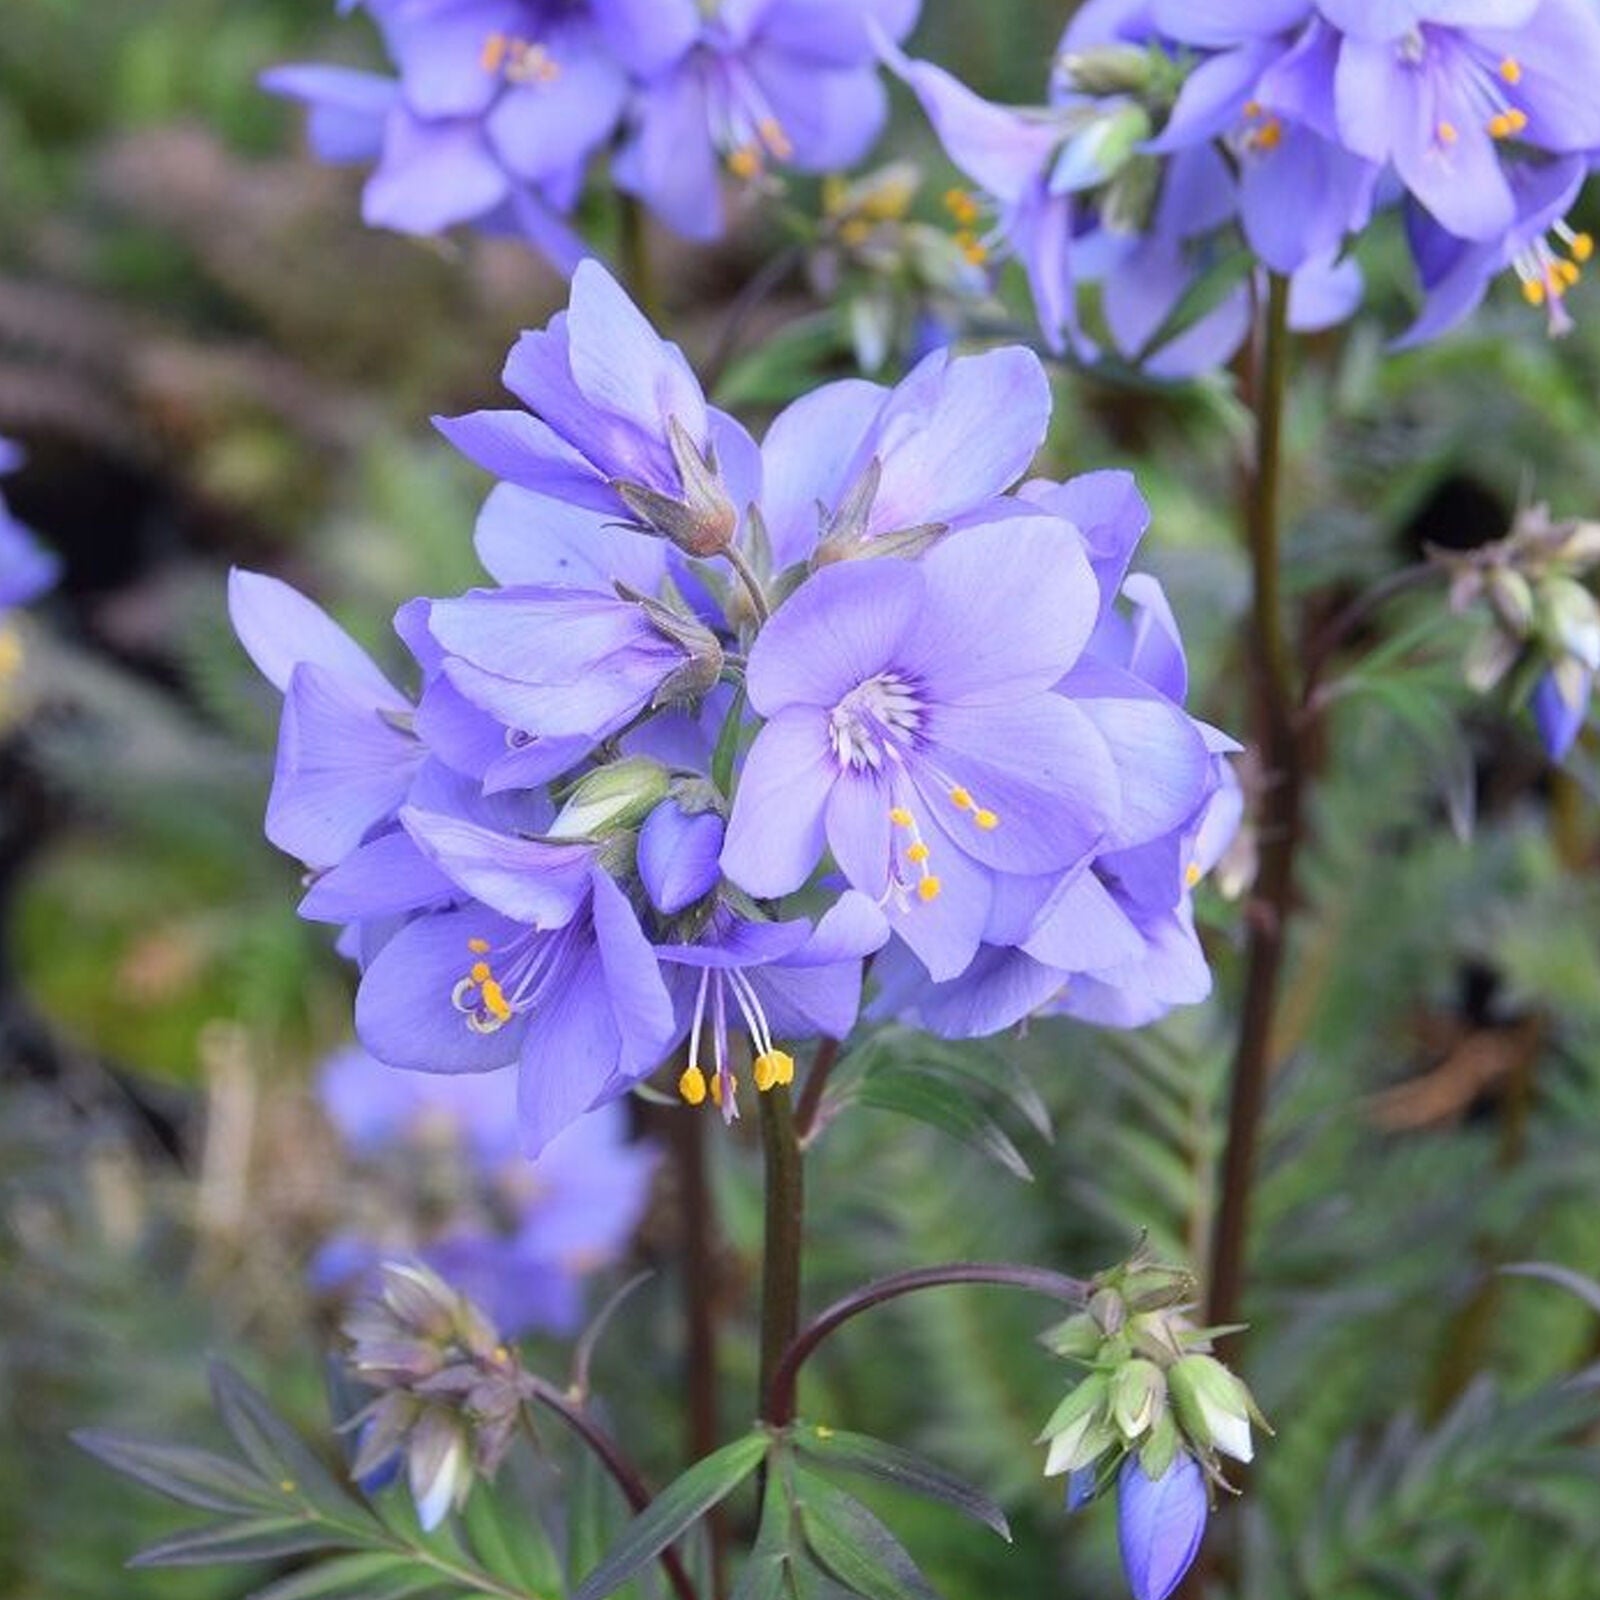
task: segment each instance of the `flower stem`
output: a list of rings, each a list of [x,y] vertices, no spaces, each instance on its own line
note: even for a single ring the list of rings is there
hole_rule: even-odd
[[[841,1040],[827,1036],[819,1042],[796,1106],[795,1116],[797,1136],[803,1149],[814,1132],[827,1082],[841,1055]]]
[[[781,1363],[798,1330],[803,1226],[803,1165],[789,1086],[782,1084],[758,1096],[765,1172],[765,1224],[761,1311],[760,1380],[761,1414],[770,1420],[773,1391]]]
[[[770,619],[770,608],[759,578],[747,558],[735,543],[730,542],[722,552],[737,576],[746,594],[758,624],[763,625]]]
[[[799,1373],[805,1362],[834,1331],[853,1318],[891,1300],[928,1289],[946,1286],[980,1284],[1017,1288],[1077,1307],[1086,1303],[1091,1290],[1090,1283],[1042,1268],[1004,1263],[961,1262],[901,1272],[870,1283],[836,1300],[792,1339],[778,1361],[767,1389],[766,1420],[774,1426],[785,1426],[795,1418]]]
[[[528,1396],[555,1412],[596,1457],[617,1485],[632,1511],[637,1513],[650,1504],[652,1497],[640,1474],[615,1441],[591,1419],[583,1405],[553,1385],[528,1374],[525,1378]],[[659,1559],[677,1600],[698,1600],[696,1589],[676,1552],[670,1547],[661,1553]]]
[[[1269,280],[1253,399],[1256,424],[1256,450],[1246,489],[1245,521],[1253,582],[1251,648],[1260,747],[1266,778],[1260,836],[1260,869],[1250,916],[1242,1015],[1232,1071],[1228,1128],[1219,1207],[1212,1237],[1207,1322],[1220,1325],[1236,1321],[1243,1284],[1259,1128],[1272,1066],[1272,1038],[1302,822],[1302,759],[1296,722],[1297,696],[1282,611],[1279,514],[1283,419],[1289,348],[1287,279],[1274,273]]]

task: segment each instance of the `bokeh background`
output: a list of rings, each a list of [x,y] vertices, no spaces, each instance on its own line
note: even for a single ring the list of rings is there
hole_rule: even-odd
[[[228,1354],[310,1431],[320,1427],[330,1311],[305,1274],[354,1183],[310,1091],[317,1064],[348,1040],[350,979],[324,932],[295,919],[296,872],[259,838],[277,708],[228,633],[224,581],[230,563],[282,574],[324,602],[387,662],[399,663],[387,619],[400,599],[472,584],[471,525],[486,483],[429,429],[427,416],[495,402],[504,350],[560,303],[561,283],[514,242],[409,240],[362,229],[355,177],[309,160],[294,111],[257,91],[256,74],[283,59],[378,60],[370,28],[316,0],[11,0],[0,28],[0,430],[29,451],[6,500],[65,560],[59,590],[18,619],[24,662],[4,685],[0,785],[0,1596],[243,1596],[262,1572],[125,1573],[127,1555],[183,1519],[73,1450],[67,1430],[94,1422],[210,1440],[204,1357]],[[1600,1557],[1588,1400],[1551,1384],[1600,1357],[1596,1316],[1576,1297],[1492,1269],[1532,1258],[1600,1271],[1600,910],[1593,745],[1554,775],[1523,720],[1461,685],[1470,630],[1431,592],[1384,610],[1336,680],[1263,1160],[1244,1367],[1280,1436],[1262,1451],[1230,1592],[1343,1599],[1370,1594],[1594,1600]],[[995,1110],[1033,1181],[887,1111],[856,1108],[829,1127],[811,1166],[810,1302],[877,1270],[973,1253],[1089,1270],[1125,1255],[1143,1229],[1163,1252],[1199,1262],[1210,1222],[1244,911],[1222,883],[1201,902],[1220,982],[1214,1003],[1134,1036],[1051,1025],[944,1062],[993,1083]],[[1393,356],[1409,293],[1378,238],[1369,315],[1302,352],[1290,419],[1290,586],[1326,609],[1424,550],[1500,537],[1520,502],[1600,518],[1600,298],[1561,344],[1510,294],[1441,346]],[[1031,1441],[1060,1388],[1031,1304],[952,1292],[860,1324],[819,1367],[816,1413],[926,1449],[986,1483],[1014,1516],[1014,1549],[908,1503],[888,1515],[952,1595],[1119,1593],[1109,1511],[1067,1520]],[[1145,559],[1167,580],[1191,644],[1196,710],[1228,727],[1248,725],[1236,639],[1246,580],[1232,528],[1246,418],[1227,378],[1175,390],[1062,372],[1047,471],[1132,466],[1157,512]],[[599,1352],[599,1382],[616,1426],[661,1481],[680,1459],[679,1191],[663,1166],[636,1242],[596,1280],[596,1299],[635,1266],[659,1268]],[[1036,0],[929,0],[913,46],[999,99],[1037,98],[1068,6]],[[724,1414],[738,1426],[752,1407],[758,1180],[749,1131],[716,1128],[713,1176],[723,1222],[706,1293],[725,1325]],[[758,310],[720,394],[754,420],[850,359],[839,315],[793,280]],[[715,348],[735,295],[784,238],[756,212],[713,250],[651,238],[673,333],[701,360]],[[947,172],[903,99],[891,146],[926,166],[931,221]],[[638,1107],[636,1132],[667,1141],[671,1112]]]

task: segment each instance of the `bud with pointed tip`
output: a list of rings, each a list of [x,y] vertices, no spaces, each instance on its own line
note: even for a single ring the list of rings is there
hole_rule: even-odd
[[[638,826],[668,792],[668,772],[661,764],[647,757],[631,757],[602,766],[584,776],[574,787],[548,831],[547,837],[564,840],[591,839],[613,831]]]
[[[662,915],[673,916],[711,893],[720,880],[720,858],[726,823],[719,813],[711,809],[688,810],[677,795],[663,800],[650,813],[640,831],[637,848],[638,872],[653,905]]]
[[[1215,1450],[1242,1462],[1249,1462],[1254,1456],[1250,1428],[1252,1418],[1260,1416],[1244,1383],[1213,1357],[1191,1353],[1175,1363],[1166,1374],[1173,1405],[1181,1425],[1198,1446]]]
[[[1109,44],[1084,50],[1065,53],[1057,60],[1057,74],[1063,86],[1086,95],[1139,94],[1150,86],[1153,80],[1154,60],[1150,51],[1132,45]]]
[[[667,419],[667,443],[682,486],[681,497],[625,480],[613,480],[612,487],[637,520],[640,530],[665,538],[690,555],[707,559],[724,553],[731,544],[738,525],[738,514],[724,487],[713,454],[702,451],[675,416]]]
[[[1161,1370],[1154,1362],[1137,1357],[1122,1364],[1111,1379],[1109,1402],[1111,1417],[1124,1439],[1131,1444],[1145,1434],[1164,1411],[1167,1392],[1167,1382]]]

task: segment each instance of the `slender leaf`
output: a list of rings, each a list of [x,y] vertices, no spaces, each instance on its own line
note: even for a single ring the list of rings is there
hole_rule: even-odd
[[[1545,1280],[1569,1291],[1600,1313],[1600,1282],[1559,1264],[1534,1261],[1507,1265],[1500,1270],[1505,1274]]]
[[[106,1465],[183,1504],[217,1512],[247,1515],[280,1506],[281,1500],[274,1489],[236,1462],[202,1449],[135,1438],[107,1430],[85,1428],[72,1434],[73,1442]]]
[[[992,1115],[978,1105],[962,1089],[909,1067],[886,1066],[873,1069],[856,1087],[853,1094],[861,1105],[897,1112],[923,1122],[979,1151],[1025,1181],[1032,1181],[1032,1172],[1013,1141]]]
[[[367,1552],[337,1556],[290,1575],[252,1592],[247,1600],[407,1600],[411,1597],[441,1592],[446,1585],[438,1574],[421,1567],[409,1557],[382,1552]]]
[[[471,1495],[463,1515],[463,1529],[474,1556],[489,1572],[533,1594],[556,1594],[564,1589],[559,1562],[536,1513],[525,1509],[511,1516],[487,1486],[479,1484]]]
[[[795,1486],[800,1516],[809,1547],[826,1572],[863,1600],[938,1600],[937,1593],[893,1534],[865,1506],[810,1472],[796,1471]]]
[[[180,1532],[139,1552],[129,1564],[135,1567],[204,1565],[274,1559],[315,1550],[350,1546],[351,1538],[303,1516],[239,1519]]]
[[[1011,1535],[1003,1510],[980,1491],[914,1453],[865,1435],[818,1427],[801,1427],[794,1431],[794,1443],[801,1453],[824,1465],[881,1479],[905,1491],[950,1506],[986,1526],[1010,1543]]]
[[[602,1600],[665,1550],[755,1471],[768,1454],[771,1439],[763,1432],[752,1432],[707,1456],[686,1471],[630,1523],[615,1546],[578,1588],[572,1600]]]

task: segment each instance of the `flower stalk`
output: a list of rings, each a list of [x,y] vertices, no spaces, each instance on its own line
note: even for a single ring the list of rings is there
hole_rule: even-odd
[[[798,1331],[803,1233],[803,1164],[790,1088],[781,1084],[758,1096],[765,1174],[765,1219],[761,1309],[760,1410],[764,1420],[780,1421],[773,1409],[783,1360]]]

